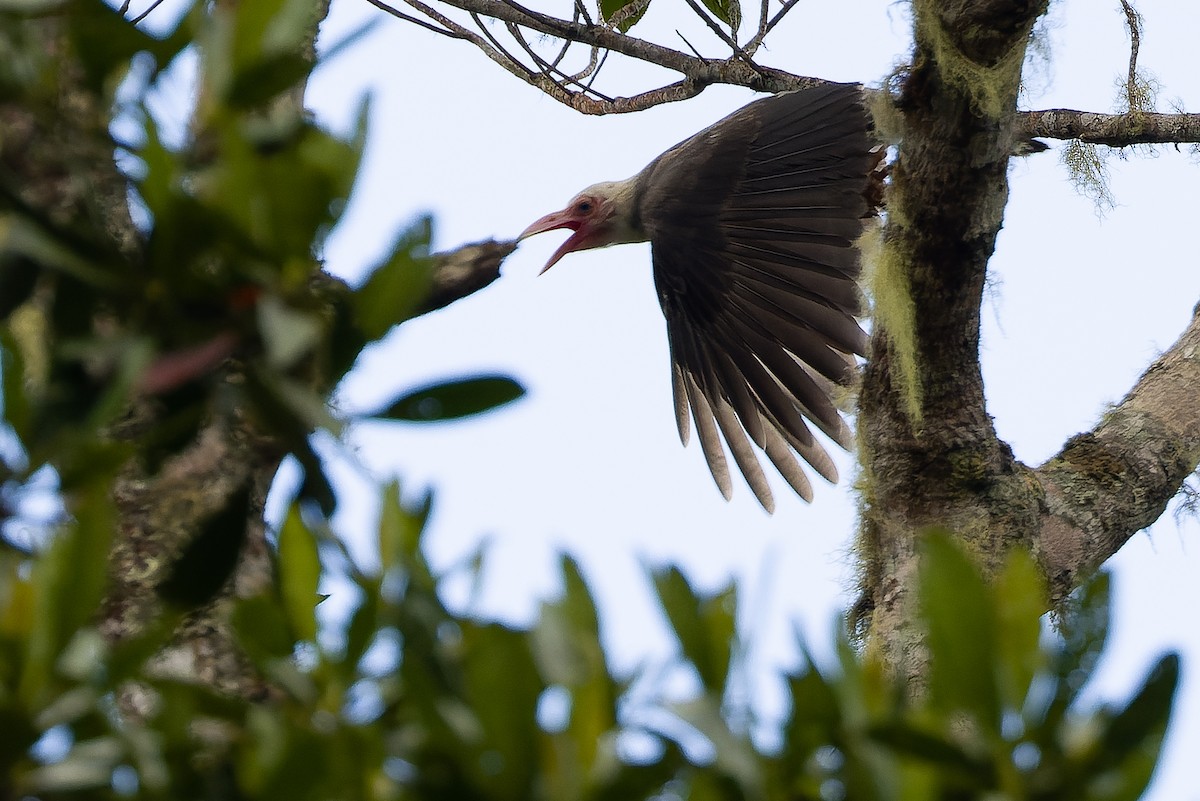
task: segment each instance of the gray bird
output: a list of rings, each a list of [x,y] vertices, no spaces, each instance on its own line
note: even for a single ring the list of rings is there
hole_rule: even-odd
[[[855,242],[881,199],[884,151],[875,139],[859,85],[829,84],[759,99],[663,153],[628,180],[596,184],[578,193],[564,209],[536,220],[519,238],[564,227],[574,232],[552,255],[543,273],[569,252],[625,243],[650,241],[655,282],[669,337],[676,418],[682,443],[690,439],[689,408],[712,476],[727,500],[733,492],[721,436],[758,500],[769,513],[775,507],[771,490],[750,442],[758,446],[802,499],[812,501],[812,488],[795,454],[832,483],[837,481],[836,467],[805,422],[809,421],[845,449],[853,437],[830,396],[853,377],[856,354],[865,356],[867,339],[856,318],[863,312],[859,289],[860,259]]]

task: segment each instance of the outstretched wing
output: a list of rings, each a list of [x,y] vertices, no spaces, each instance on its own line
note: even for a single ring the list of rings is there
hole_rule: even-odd
[[[721,492],[729,499],[732,489],[722,439],[762,505],[773,511],[772,492],[751,443],[758,446],[800,496],[811,501],[812,487],[796,455],[830,481],[838,480],[835,466],[806,423],[806,419],[845,448],[852,436],[831,398],[835,385],[847,382],[854,371],[853,354],[865,354],[866,337],[855,319],[861,310],[859,254],[854,246],[878,194],[882,151],[872,137],[870,120],[858,85],[831,84],[758,100],[663,154],[639,176],[639,216],[651,242],[655,282],[667,325],[672,360],[674,400],[681,440],[689,441],[689,407],[706,458]]]

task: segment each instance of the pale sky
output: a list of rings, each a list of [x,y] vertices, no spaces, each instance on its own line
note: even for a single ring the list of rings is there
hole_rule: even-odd
[[[409,493],[437,490],[429,546],[434,565],[448,570],[488,540],[487,572],[474,611],[527,624],[541,600],[557,592],[557,552],[576,555],[601,603],[605,641],[619,669],[668,658],[673,647],[651,597],[643,565],[680,564],[695,584],[712,591],[733,577],[741,583],[743,620],[754,634],[759,709],[769,715],[780,711],[774,673],[794,660],[793,625],[823,654],[838,611],[853,603],[854,459],[839,453],[842,484],[817,483],[815,503],[807,506],[774,477],[778,511],[768,517],[739,479],[728,504],[714,486],[697,445],[681,448],[674,427],[664,324],[652,289],[648,246],[626,246],[570,256],[540,279],[539,268],[563,236],[548,233],[522,245],[494,285],[449,309],[406,324],[362,359],[340,394],[345,409],[365,408],[415,385],[472,372],[509,371],[531,390],[521,402],[468,422],[440,426],[364,425],[348,438],[358,464],[341,459],[334,470],[345,498],[337,528],[367,556],[375,512],[369,482],[398,476]],[[748,91],[716,86],[693,100],[632,115],[585,118],[506,74],[471,47],[386,17],[374,33],[316,74],[309,103],[330,126],[345,131],[364,91],[373,97],[365,175],[327,253],[330,270],[355,281],[405,222],[423,210],[435,213],[438,249],[490,237],[509,238],[592,182],[628,177],[666,148],[752,99]],[[1195,238],[1196,157],[1166,149],[1110,162],[1117,207],[1102,215],[1071,187],[1054,151],[1013,163],[1010,207],[992,266],[992,290],[984,308],[983,369],[995,426],[1024,462],[1038,465],[1073,434],[1089,428],[1186,324],[1200,294]],[[1185,675],[1167,748],[1150,800],[1200,799],[1189,758],[1200,752],[1200,557],[1195,520],[1178,527],[1169,514],[1115,556],[1116,625],[1093,697],[1125,699],[1163,649],[1183,649]],[[907,6],[885,0],[847,0],[841,3],[800,3],[759,54],[761,62],[801,74],[877,85],[908,49]],[[1056,3],[1051,23],[1052,62],[1032,74],[1025,108],[1065,107],[1110,112],[1129,51],[1120,6],[1074,0]],[[1193,39],[1200,28],[1200,3],[1139,0],[1146,23],[1141,62],[1161,83],[1159,110],[1200,108]],[[707,55],[721,53],[704,29],[672,17],[682,4],[653,3],[642,32],[683,50],[676,28]],[[337,0],[325,31],[327,44],[378,13],[361,0]],[[613,58],[604,76],[614,92],[635,92],[666,73],[624,67]],[[451,599],[461,609],[468,601],[465,582],[450,583]]]

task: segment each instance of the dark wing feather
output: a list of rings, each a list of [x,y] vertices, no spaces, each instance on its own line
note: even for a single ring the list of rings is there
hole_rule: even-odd
[[[860,86],[832,84],[759,100],[661,155],[638,177],[638,221],[651,240],[655,280],[670,340],[677,424],[685,445],[689,434],[689,409],[713,476],[726,498],[732,492],[722,439],[759,500],[768,511],[774,507],[771,491],[750,442],[758,446],[800,496],[811,501],[812,489],[795,455],[832,482],[838,478],[832,460],[810,431],[806,420],[847,448],[851,435],[830,397],[837,384],[845,384],[853,374],[853,354],[865,354],[866,337],[856,321],[862,303],[856,281],[861,267],[854,243],[872,210],[870,198],[876,195],[881,151],[873,140]]]

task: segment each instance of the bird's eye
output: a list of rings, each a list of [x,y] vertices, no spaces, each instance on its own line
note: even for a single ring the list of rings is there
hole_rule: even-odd
[[[575,209],[577,213],[584,214],[590,214],[593,209],[593,203],[589,200],[581,200],[576,205]]]

